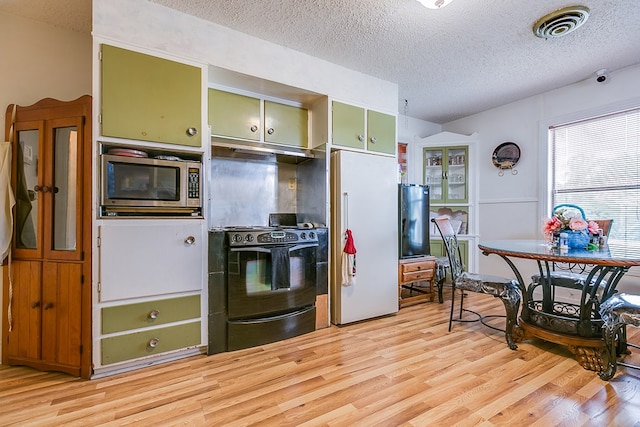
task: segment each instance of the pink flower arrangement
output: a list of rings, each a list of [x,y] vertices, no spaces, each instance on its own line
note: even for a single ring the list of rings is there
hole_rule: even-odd
[[[569,208],[560,208],[555,211],[553,216],[545,220],[543,227],[543,233],[547,239],[552,240],[554,234],[565,230],[577,231],[585,233],[597,234],[600,226],[594,221],[588,221],[582,218],[580,213]]]

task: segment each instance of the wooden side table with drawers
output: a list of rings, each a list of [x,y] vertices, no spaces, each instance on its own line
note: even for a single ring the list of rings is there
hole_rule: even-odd
[[[425,301],[434,301],[435,294],[434,289],[434,279],[436,268],[436,258],[432,256],[424,256],[399,260],[398,269],[398,294],[399,308],[418,302]]]

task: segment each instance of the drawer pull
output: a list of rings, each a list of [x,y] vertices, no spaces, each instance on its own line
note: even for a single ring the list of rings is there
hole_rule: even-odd
[[[194,244],[196,239],[195,238],[194,236],[189,236],[184,240],[185,244],[189,245],[193,245]]]
[[[148,313],[148,318],[153,320],[157,319],[160,313],[160,311],[156,309],[153,310]]]
[[[148,346],[152,348],[154,348],[158,346],[160,340],[157,338],[151,338],[153,339],[149,340]]]

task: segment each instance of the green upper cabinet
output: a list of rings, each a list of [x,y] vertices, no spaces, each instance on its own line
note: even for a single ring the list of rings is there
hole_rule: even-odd
[[[396,120],[394,116],[370,110],[367,110],[367,150],[372,151],[389,154],[395,154],[396,146],[396,137],[395,133],[396,127]]]
[[[209,89],[208,94],[208,119],[211,129],[212,135],[216,136],[236,138],[258,141],[260,140],[261,117],[260,108],[260,99],[250,97],[214,89]]]
[[[333,133],[332,144],[352,148],[364,149],[365,137],[365,109],[333,101],[332,106],[332,135]]]
[[[279,144],[307,148],[308,144],[308,109],[269,101],[215,89],[209,89],[208,110],[208,118],[213,137],[230,138]],[[261,112],[261,102],[264,102],[264,117]]]
[[[191,146],[200,146],[202,85],[201,68],[180,63],[108,45],[102,45],[101,73],[101,134],[107,136]]]
[[[395,155],[396,145],[396,120],[394,116],[338,102],[332,101],[332,130],[333,134],[332,145],[360,149],[365,149],[369,151]]]
[[[265,127],[264,132],[265,142],[283,144],[293,146],[297,146],[306,148],[308,145],[308,110],[306,109],[273,102],[265,101],[264,106]]]

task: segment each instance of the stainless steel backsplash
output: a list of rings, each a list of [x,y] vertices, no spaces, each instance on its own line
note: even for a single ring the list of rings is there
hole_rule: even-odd
[[[312,222],[318,224],[326,224],[326,160],[322,158],[306,159],[299,163],[280,161],[274,156],[265,155],[242,158],[212,157],[211,168],[209,223],[210,228],[230,226],[268,225],[269,213],[298,213],[298,222]]]

